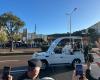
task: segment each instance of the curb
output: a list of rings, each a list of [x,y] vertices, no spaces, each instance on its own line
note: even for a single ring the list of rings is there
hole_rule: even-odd
[[[13,55],[11,56],[16,55],[32,55],[34,52],[30,53],[0,53],[0,56],[10,56]]]
[[[18,52],[14,51],[16,52],[0,52],[0,56],[9,56],[13,55],[11,56],[16,55],[31,55],[35,53],[36,52],[42,52],[40,51],[28,51]]]

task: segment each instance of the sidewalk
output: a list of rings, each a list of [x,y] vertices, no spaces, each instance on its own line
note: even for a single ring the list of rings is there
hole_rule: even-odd
[[[20,48],[18,49],[14,49],[14,51],[12,52],[10,52],[10,49],[0,49],[0,55],[6,55],[13,54],[11,55],[16,54],[31,54],[35,52],[41,51],[41,49],[37,48]]]

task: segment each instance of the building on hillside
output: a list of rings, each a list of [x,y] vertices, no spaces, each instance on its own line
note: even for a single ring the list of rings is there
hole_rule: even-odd
[[[37,38],[41,38],[45,41],[47,41],[47,35],[39,34],[37,34]]]
[[[91,26],[90,28],[92,28],[96,30],[97,34],[100,34],[100,22],[97,22],[97,23]]]
[[[36,32],[30,33],[27,32],[27,28],[25,28],[24,30],[23,28],[22,39],[23,41],[32,40],[37,39],[35,38],[40,38],[44,40],[45,41],[47,41],[47,35],[39,34],[34,33]],[[21,33],[20,32],[20,34],[21,34]]]
[[[28,39],[33,40],[37,38],[40,38],[44,40],[45,41],[47,41],[47,36],[42,34],[29,33],[27,33],[27,40],[30,40]]]

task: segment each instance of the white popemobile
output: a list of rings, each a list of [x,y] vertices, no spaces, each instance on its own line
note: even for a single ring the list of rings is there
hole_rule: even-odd
[[[32,59],[35,58],[40,59],[41,60],[43,64],[43,68],[45,68],[50,65],[58,65],[61,64],[59,65],[64,64],[72,64],[70,65],[74,66],[75,62],[84,63],[85,62],[84,57],[83,50],[82,52],[83,45],[82,38],[81,37],[77,37],[73,36],[71,37],[62,37],[55,40],[54,41],[51,45],[46,52],[35,53],[32,55]],[[77,42],[81,43],[80,44],[80,49],[76,50],[74,50],[72,49],[76,46],[74,44]]]

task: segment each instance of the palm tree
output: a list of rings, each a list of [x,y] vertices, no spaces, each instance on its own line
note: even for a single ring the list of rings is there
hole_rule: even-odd
[[[17,32],[21,29],[19,28],[22,28],[25,24],[21,19],[14,15],[10,12],[9,12],[2,14],[0,17],[0,26],[3,26],[4,27],[6,32],[8,36],[9,41],[11,42],[11,46],[10,51],[13,51],[13,38],[14,34],[19,33]]]

